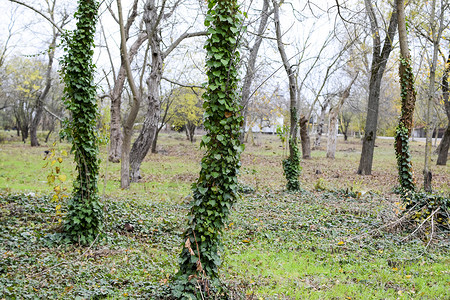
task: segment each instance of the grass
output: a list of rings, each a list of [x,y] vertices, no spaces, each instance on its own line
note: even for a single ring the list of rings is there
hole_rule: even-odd
[[[256,190],[237,201],[224,234],[224,262],[221,272],[222,280],[244,299],[450,299],[450,248],[449,233],[436,228],[431,243],[429,225],[411,236],[412,230],[417,224],[379,228],[399,218],[399,197],[391,192],[397,181],[392,141],[381,140],[377,142],[373,176],[359,176],[355,174],[359,159],[360,141],[354,140],[339,144],[336,161],[325,160],[325,150],[313,151],[313,159],[300,162],[303,168],[301,180],[305,189],[303,193],[292,194],[283,192],[284,181],[280,162],[283,150],[275,136],[263,136],[258,146],[248,146],[242,157],[241,181]],[[197,144],[186,142],[183,136],[163,134],[160,141],[160,153],[148,155],[142,166],[143,180],[127,190],[119,189],[120,172],[118,164],[106,163],[106,154],[103,148],[99,187],[105,203],[105,234],[91,247],[82,248],[61,243],[54,203],[50,199],[52,188],[45,183],[49,169],[43,169],[46,146],[35,148],[13,141],[0,146],[0,299],[150,299],[154,291],[163,287],[176,271],[181,242],[180,236],[185,226],[190,185],[196,178],[202,153]],[[449,193],[450,166],[433,167],[433,183],[436,190]],[[421,173],[423,144],[414,141],[412,148],[416,174]],[[74,166],[69,156],[58,164],[69,179],[63,184],[70,188]],[[134,224],[134,231],[125,231],[124,223]],[[345,190],[364,192],[355,198]],[[69,150],[68,144],[58,144],[58,150]],[[314,189],[320,179],[321,191]]]

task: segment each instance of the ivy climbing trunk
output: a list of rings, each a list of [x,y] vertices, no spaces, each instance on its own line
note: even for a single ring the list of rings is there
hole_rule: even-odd
[[[400,119],[396,131],[396,138],[395,146],[397,161],[399,176],[399,180],[401,187],[404,192],[415,190],[415,186],[411,161],[411,155],[409,149],[409,139],[413,125],[413,119],[416,97],[416,93],[414,89],[414,76],[412,71],[410,55],[408,45],[404,5],[402,0],[396,0],[396,4],[398,16],[398,24],[400,48],[400,62],[399,71],[401,90],[401,102],[402,102]]]
[[[283,160],[283,168],[285,176],[287,180],[287,190],[292,191],[296,191],[300,189],[299,177],[300,173],[300,169],[298,143],[298,124],[299,120],[298,116],[299,110],[297,96],[298,86],[295,78],[295,74],[289,62],[282,40],[282,36],[280,23],[279,8],[280,4],[275,0],[273,0],[274,10],[274,19],[276,34],[277,45],[285,70],[287,74],[289,83],[290,105],[290,127],[288,144],[289,142],[289,157]]]
[[[207,60],[206,64],[208,80],[207,89],[203,96],[205,103],[204,126],[207,132],[202,138],[200,145],[206,148],[206,153],[201,162],[201,170],[197,182],[192,186],[193,192],[193,198],[188,218],[188,226],[183,236],[183,249],[181,253],[179,270],[174,284],[173,295],[177,299],[182,296],[200,299],[199,289],[195,286],[200,286],[206,298],[213,298],[207,293],[219,292],[221,288],[218,276],[218,268],[222,262],[219,256],[222,248],[221,239],[222,231],[233,204],[237,198],[237,176],[240,163],[240,155],[243,149],[240,143],[239,138],[242,119],[237,90],[238,80],[237,65],[239,61],[239,53],[237,49],[237,36],[241,28],[241,15],[235,0],[209,0],[205,25],[209,27],[208,31],[209,35],[205,45],[207,53]]]
[[[65,122],[65,132],[68,138],[72,143],[72,150],[75,158],[77,175],[73,185],[73,193],[69,201],[64,227],[65,232],[70,240],[83,244],[92,243],[100,232],[102,224],[102,206],[98,194],[97,182],[99,169],[98,151],[98,142],[96,134],[96,124],[98,113],[96,94],[96,88],[94,82],[94,66],[92,60],[93,55],[94,39],[98,8],[96,0],[78,0],[78,9],[75,15],[77,22],[76,28],[71,34],[64,36],[66,53],[62,62],[63,67],[62,71],[64,84],[64,102],[66,107],[71,114],[71,120]]]

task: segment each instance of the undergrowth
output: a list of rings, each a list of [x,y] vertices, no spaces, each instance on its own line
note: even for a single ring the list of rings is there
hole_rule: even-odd
[[[346,299],[445,299],[450,297],[449,254],[450,247],[449,232],[437,228],[430,243],[430,226],[424,224],[422,232],[414,232],[414,224],[400,222],[403,207],[395,196],[386,197],[369,193],[356,198],[342,192],[304,192],[300,194],[271,190],[258,193],[250,193],[237,202],[224,231],[224,261],[221,278],[228,288],[231,299]],[[0,298],[11,299],[23,298],[58,299],[155,299],[154,292],[164,290],[177,270],[177,262],[187,207],[186,202],[162,202],[130,198],[126,200],[109,198],[105,199],[105,230],[93,245],[82,247],[63,243],[59,226],[54,216],[54,204],[49,197],[30,194],[13,195],[0,191]]]

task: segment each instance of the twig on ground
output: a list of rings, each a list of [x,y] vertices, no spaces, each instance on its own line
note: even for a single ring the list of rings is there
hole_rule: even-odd
[[[430,238],[425,248],[425,250],[427,249],[431,242],[433,238],[434,232],[434,216],[432,216],[431,221],[431,231],[432,229],[431,233]]]
[[[426,221],[430,219],[432,217],[433,217],[436,212],[440,210],[440,207],[437,208],[437,209],[430,214],[431,215],[427,217],[414,231],[403,239],[400,241],[402,242],[404,241],[414,234],[424,225]]]

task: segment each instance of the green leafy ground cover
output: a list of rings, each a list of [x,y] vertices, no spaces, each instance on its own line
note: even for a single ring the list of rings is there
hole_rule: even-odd
[[[301,161],[304,167],[301,180],[306,188],[305,192],[292,194],[282,191],[283,180],[279,146],[275,139],[267,138],[257,147],[249,146],[244,154],[241,180],[252,193],[244,195],[234,208],[224,234],[225,251],[221,277],[237,299],[450,299],[450,248],[449,233],[435,227],[432,241],[428,244],[432,229],[427,225],[411,235],[417,224],[400,223],[386,226],[399,220],[399,197],[389,192],[395,184],[395,159],[392,142],[379,145],[377,158],[384,161],[375,165],[375,175],[371,177],[355,177],[347,165],[353,164],[358,155],[354,143],[342,144],[336,161],[330,162],[320,157],[321,152],[315,152],[312,161]],[[144,164],[144,180],[125,191],[118,189],[118,165],[102,163],[100,192],[106,176],[104,199],[106,220],[105,233],[90,247],[79,247],[61,243],[58,221],[55,215],[55,203],[50,199],[52,188],[46,184],[46,169],[42,169],[45,148],[32,148],[16,143],[0,144],[0,299],[149,299],[155,291],[163,289],[177,268],[183,230],[186,223],[189,183],[195,179],[201,154],[196,145],[191,145],[176,136],[163,136],[160,154],[148,156]],[[448,193],[448,166],[434,169],[437,189]],[[69,179],[63,184],[70,187],[72,162],[68,158],[59,164]],[[423,147],[413,144],[413,153]],[[133,225],[133,230],[128,231],[127,223]]]

